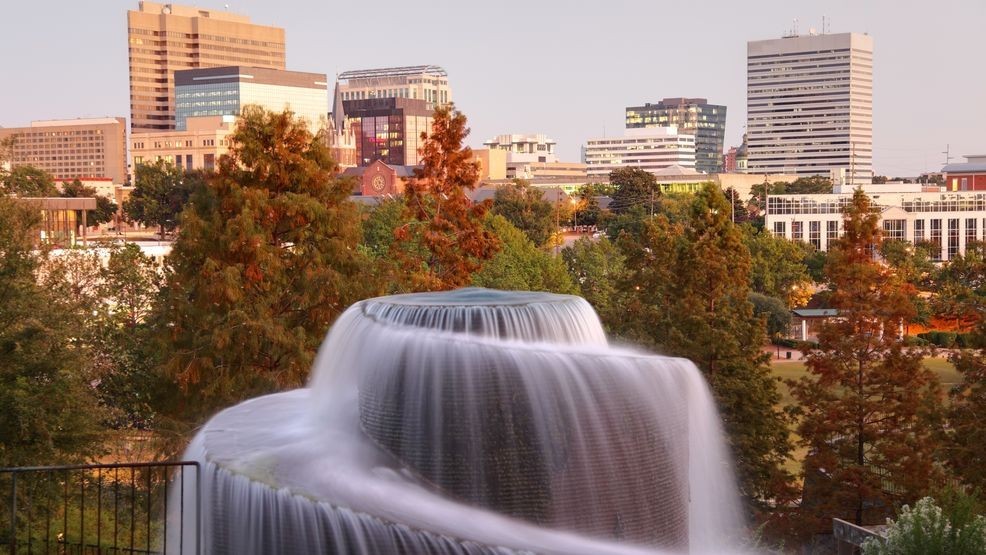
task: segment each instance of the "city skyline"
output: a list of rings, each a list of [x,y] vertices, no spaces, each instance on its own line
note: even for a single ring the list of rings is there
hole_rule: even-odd
[[[659,23],[672,14],[658,5],[641,2],[620,2],[578,7],[553,1],[530,5],[507,1],[490,10],[443,2],[408,5],[382,1],[371,14],[357,4],[328,6],[307,2],[268,3],[252,0],[231,4],[229,11],[248,16],[255,23],[285,28],[288,69],[334,75],[349,70],[404,65],[434,64],[446,68],[458,108],[468,115],[473,132],[468,143],[479,148],[488,137],[509,133],[543,133],[557,140],[560,160],[577,162],[581,146],[591,137],[623,135],[624,107],[680,96],[702,97],[728,108],[725,148],[739,144],[746,120],[746,41],[778,38],[793,29],[796,16],[800,34],[822,29],[822,15],[826,15],[828,32],[867,32],[874,37],[874,171],[891,176],[941,170],[947,143],[954,162],[962,155],[986,151],[979,127],[986,122],[986,106],[981,100],[986,78],[969,74],[979,51],[974,23],[986,15],[986,6],[956,1],[911,7],[883,1],[856,7],[849,2],[822,5],[814,2],[751,2],[741,5],[694,4],[693,9],[704,14],[701,24],[671,26]],[[25,126],[36,120],[129,115],[126,27],[126,11],[136,9],[137,0],[121,0],[93,5],[54,2],[45,8],[26,4],[9,5],[0,32],[8,53],[16,46],[31,55],[9,56],[5,82],[14,86],[0,88],[0,126]],[[224,2],[205,0],[184,3],[221,11]],[[80,44],[65,49],[64,39],[82,28]]]

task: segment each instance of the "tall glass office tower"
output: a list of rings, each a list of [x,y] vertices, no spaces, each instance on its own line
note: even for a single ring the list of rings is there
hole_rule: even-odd
[[[626,108],[626,128],[651,128],[676,126],[680,133],[695,135],[695,170],[705,173],[721,173],[724,169],[723,151],[726,117],[726,106],[709,104],[706,98],[665,98],[658,103]]]

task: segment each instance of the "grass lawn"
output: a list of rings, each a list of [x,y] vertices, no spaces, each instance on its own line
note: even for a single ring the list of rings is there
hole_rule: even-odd
[[[794,404],[789,388],[784,380],[791,379],[797,379],[807,374],[804,363],[798,360],[797,362],[774,362],[771,366],[773,375],[782,380],[778,385],[778,389],[781,395],[781,406],[785,407]],[[925,366],[934,372],[942,383],[944,391],[948,391],[951,386],[961,381],[961,375],[947,359],[939,357],[928,357],[923,360]],[[806,453],[806,448],[796,447],[792,454],[792,458],[785,466],[788,470],[796,475],[800,470],[802,461]],[[792,441],[796,442],[801,440],[792,428]]]

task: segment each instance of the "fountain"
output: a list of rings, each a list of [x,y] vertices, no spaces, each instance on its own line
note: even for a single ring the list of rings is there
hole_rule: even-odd
[[[362,301],[349,308],[332,327],[316,359],[309,387],[247,401],[217,414],[192,441],[185,456],[202,462],[202,542],[209,553],[587,553],[721,553],[729,551],[742,526],[735,488],[714,405],[699,372],[690,362],[609,345],[596,314],[583,299],[571,296],[468,288],[451,292],[399,295]]]

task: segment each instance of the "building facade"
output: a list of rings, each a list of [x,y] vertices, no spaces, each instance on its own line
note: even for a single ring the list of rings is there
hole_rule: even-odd
[[[747,129],[748,165],[750,173],[792,173],[801,176],[821,175],[829,176],[833,170],[844,170],[853,184],[869,183],[872,177],[873,39],[865,34],[845,33],[786,37],[772,40],[750,41],[747,48]]]
[[[272,111],[279,112],[289,108],[298,117],[305,120],[313,132],[326,127],[329,110],[327,80],[325,74],[311,73],[240,66],[218,67],[178,71],[174,73],[176,130],[185,130],[187,117],[227,115],[237,116],[245,105],[258,105]]]
[[[679,131],[696,135],[696,153],[695,170],[710,174],[724,171],[723,151],[726,119],[726,106],[709,104],[706,98],[666,98],[655,104],[648,103],[642,106],[627,107],[625,111],[626,129],[639,128],[650,128],[676,126]]]
[[[679,133],[676,127],[667,127],[627,129],[623,137],[610,137],[590,139],[583,148],[583,162],[587,167],[588,178],[608,176],[612,170],[627,167],[633,167],[652,172],[674,165],[695,169],[695,136],[691,134]]]
[[[442,67],[431,65],[423,65],[348,71],[338,75],[339,88],[343,101],[365,100],[389,98],[420,100],[424,101],[429,111],[452,102],[452,94],[448,82],[447,72]]]
[[[986,192],[967,191],[963,192],[892,192],[868,193],[874,204],[879,207],[884,238],[934,245],[930,254],[935,261],[949,260],[958,254],[964,254],[966,245],[975,241],[984,241],[986,228]],[[789,195],[770,195],[767,200],[766,229],[788,239],[808,242],[818,249],[826,252],[833,241],[843,233],[843,212],[852,201],[852,193],[839,194]]]
[[[186,118],[186,130],[180,131],[176,130],[163,132],[132,133],[130,141],[132,162],[134,167],[145,163],[152,164],[159,160],[164,160],[185,170],[211,170],[215,168],[220,156],[228,152],[229,146],[228,136],[234,131],[236,116],[207,116]]]
[[[126,134],[126,121],[124,117],[110,118],[34,121],[29,127],[11,128],[0,128],[0,140],[13,136],[14,143],[10,153],[10,166],[30,165],[46,171],[57,181],[92,178],[107,178],[118,184],[126,183],[127,173]]]
[[[986,190],[986,155],[966,155],[966,163],[950,164],[945,166],[942,170],[942,178],[947,191],[961,191],[974,190],[979,191]]]
[[[557,157],[555,153],[556,142],[543,134],[504,134],[488,140],[483,143],[486,148],[507,152],[507,164],[526,163],[546,163],[557,162]]]
[[[420,160],[419,150],[422,145],[421,134],[430,132],[433,112],[424,99],[398,98],[379,98],[343,101],[347,124],[355,135],[357,164],[365,167],[379,159],[389,166],[413,166],[418,164]]]
[[[236,65],[277,69],[285,69],[285,37],[283,28],[252,24],[250,18],[225,11],[202,9],[194,7],[141,1],[137,10],[127,11],[131,112],[131,130],[136,131],[175,130],[174,72],[186,69]]]

